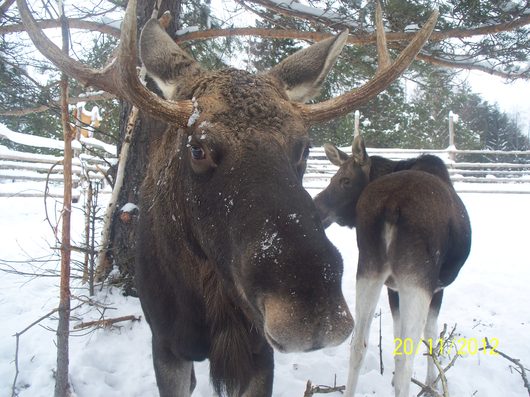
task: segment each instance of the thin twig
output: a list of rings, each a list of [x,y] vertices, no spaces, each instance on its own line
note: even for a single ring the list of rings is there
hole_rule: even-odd
[[[441,380],[443,392],[443,397],[449,397],[448,387],[447,382],[447,380],[444,369],[441,365],[436,354],[432,353],[434,354],[429,354],[439,372],[439,376]],[[458,354],[456,354],[455,357],[458,357]]]
[[[15,360],[14,359],[15,367],[15,374],[12,386],[12,392],[11,396],[15,397],[19,396],[16,390],[16,383],[18,378],[19,372],[19,363],[18,358],[19,348],[20,336],[22,335],[34,326],[55,313],[60,309],[56,308],[49,312],[33,322],[21,331],[12,336],[16,336]]]
[[[384,373],[383,357],[382,348],[382,334],[381,330],[382,326],[382,311],[380,308],[379,317],[379,350],[380,370],[380,374],[383,375]]]
[[[119,322],[128,321],[140,321],[141,318],[133,315],[125,316],[114,318],[91,321],[78,324],[73,327],[75,329],[84,329],[92,327],[101,328],[106,328],[110,327]]]
[[[492,350],[499,355],[507,360],[511,362],[518,367],[520,371],[515,371],[520,373],[523,380],[524,387],[525,387],[530,397],[530,385],[524,365],[521,363],[520,359],[513,358],[490,345],[488,338],[484,338],[486,343],[485,347],[479,348],[479,351],[488,350]]]
[[[416,396],[419,397],[425,394],[425,393],[429,393],[431,397],[443,397],[438,393],[439,392],[430,385],[427,385],[419,381],[414,378],[411,378],[411,382],[420,387],[421,389],[420,393]]]
[[[336,391],[342,392],[344,391],[346,387],[344,386],[329,386],[321,385],[313,386],[310,380],[308,380],[306,385],[306,389],[304,393],[303,397],[311,397],[315,394],[325,394],[329,393],[338,392]]]
[[[423,342],[427,348],[426,356],[430,356],[434,364],[438,370],[438,374],[432,385],[426,385],[412,377],[411,382],[422,388],[417,397],[420,397],[427,393],[428,393],[434,397],[447,397],[449,396],[446,373],[455,363],[459,355],[455,354],[448,365],[444,369],[441,364],[439,358],[446,350],[445,346],[453,343],[454,336],[457,324],[455,324],[449,334],[446,337],[447,329],[447,324],[444,324],[443,329],[440,334],[437,346],[433,348],[431,344],[430,346],[425,339]],[[442,383],[443,393],[442,395],[433,387],[440,379]]]

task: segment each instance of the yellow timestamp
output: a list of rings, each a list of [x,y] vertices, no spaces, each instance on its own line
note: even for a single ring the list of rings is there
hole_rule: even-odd
[[[421,339],[418,343],[409,338],[395,338],[393,356],[410,355],[417,355],[424,352],[423,347],[425,347],[427,355],[437,354],[442,356],[447,355],[459,355],[463,356],[467,355],[471,356],[479,354],[490,355],[498,355],[496,350],[499,346],[499,342],[498,338],[468,338],[462,337],[449,340],[441,339]]]

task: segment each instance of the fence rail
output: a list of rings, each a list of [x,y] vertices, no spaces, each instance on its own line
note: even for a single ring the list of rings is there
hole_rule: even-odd
[[[34,148],[43,148],[61,152],[64,146],[62,141],[49,138],[33,136],[12,131],[0,123],[0,196],[11,196],[26,197],[43,196],[45,188],[52,197],[62,197],[62,190],[57,186],[62,184],[63,176],[62,156],[33,153],[13,150],[1,144],[6,141]],[[74,186],[81,184],[83,180],[89,179],[93,181],[103,181],[110,167],[117,162],[116,153],[116,147],[93,138],[87,138],[81,137],[79,141],[75,140],[72,145],[75,153],[72,164]],[[98,156],[92,154],[96,150],[102,154]],[[80,194],[74,191],[74,198]],[[34,183],[28,185],[29,181]]]
[[[462,192],[488,192],[511,193],[530,193],[530,151],[499,151],[477,150],[459,150],[451,147],[444,150],[400,149],[385,149],[367,148],[368,154],[382,156],[394,160],[401,160],[419,156],[423,154],[432,154],[441,158],[447,166],[449,173],[457,191]],[[304,186],[309,189],[319,190],[327,186],[331,177],[336,173],[338,167],[330,163],[326,156],[323,148],[318,147],[311,150],[307,168],[304,178]],[[458,159],[470,155],[503,157],[504,162],[482,162],[458,161]],[[351,152],[351,147],[345,147],[341,149],[347,153]],[[512,160],[517,162],[507,162]]]
[[[428,153],[439,156],[447,166],[449,173],[458,192],[485,192],[530,193],[530,151],[504,151],[458,150],[453,146],[443,150],[401,149],[383,149],[367,148],[369,155],[378,155],[395,160],[407,159]],[[57,156],[29,153],[11,150],[0,144],[0,190],[0,195],[12,194],[13,188],[6,188],[7,182],[38,181],[50,180],[60,184],[62,177],[61,156]],[[109,167],[117,162],[115,147],[91,138],[76,144],[80,147],[73,161],[74,180],[80,181],[88,175],[92,180],[102,180]],[[326,186],[338,168],[329,162],[322,147],[318,147],[311,150],[303,185],[310,190],[321,190]],[[47,138],[29,136],[11,131],[0,123],[0,143],[4,139],[29,146],[62,149],[62,142]],[[484,157],[489,156],[503,159],[503,161],[472,162],[464,159],[471,155]],[[98,148],[103,152],[104,157],[98,157],[83,152],[83,147]],[[343,151],[348,152],[352,149],[346,146]],[[31,195],[37,194],[32,190]]]

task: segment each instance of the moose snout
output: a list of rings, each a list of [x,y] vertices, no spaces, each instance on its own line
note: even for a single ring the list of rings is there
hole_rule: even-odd
[[[264,299],[264,333],[269,343],[277,350],[284,352],[311,351],[340,344],[352,333],[354,321],[343,296],[336,300],[318,303],[315,307],[314,302],[306,300],[298,300],[292,297],[268,297]]]
[[[318,215],[321,221],[324,228],[328,228],[334,221],[334,215],[330,205],[327,202],[327,198],[320,192],[314,199],[314,203],[317,210]]]

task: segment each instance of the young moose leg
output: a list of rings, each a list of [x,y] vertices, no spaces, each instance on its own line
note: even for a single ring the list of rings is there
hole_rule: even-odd
[[[162,343],[153,337],[152,345],[153,359],[156,378],[160,394],[160,397],[189,397],[195,386],[195,379],[193,367],[193,362],[184,360],[174,355],[167,344]]]
[[[379,275],[370,277],[358,275],[356,286],[356,317],[356,325],[354,329],[354,335],[350,350],[350,358],[348,380],[345,395],[345,397],[353,397],[358,380],[361,367],[365,356],[368,343],[370,326],[373,318],[376,306],[384,281]]]
[[[401,341],[402,343],[401,332],[400,316],[399,307],[399,296],[398,292],[391,289],[387,287],[388,298],[392,316],[393,322],[394,348],[396,345],[396,341]],[[392,381],[392,386],[394,386],[394,375]]]
[[[431,301],[428,314],[424,332],[424,338],[427,342],[431,341],[430,346],[434,349],[438,342],[438,330],[437,321],[442,301],[443,295],[443,289],[435,293]],[[436,374],[434,362],[430,356],[427,356],[428,364],[427,370],[426,385],[434,386],[434,382],[436,378]]]
[[[431,300],[432,294],[421,287],[411,285],[407,285],[399,289],[400,329],[400,334],[404,348],[408,340],[411,340],[413,349],[407,352],[401,351],[402,355],[395,355],[395,367],[394,384],[396,397],[409,397],[409,391],[413,368],[414,356],[424,328]]]
[[[389,304],[391,311],[393,322],[394,338],[401,338],[400,331],[401,331],[400,326],[399,298],[398,292],[391,289],[387,288]]]

